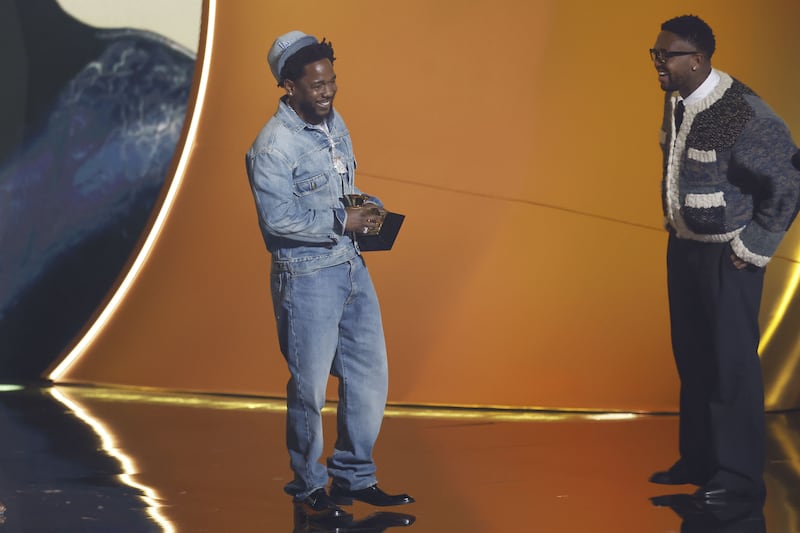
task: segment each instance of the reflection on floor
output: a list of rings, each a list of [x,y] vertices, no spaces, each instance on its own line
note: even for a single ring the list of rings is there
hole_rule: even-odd
[[[800,412],[769,415],[768,498],[763,509],[732,507],[701,509],[682,496],[663,498],[671,492],[691,492],[693,487],[659,487],[646,482],[651,471],[668,466],[675,458],[677,417],[616,414],[579,414],[390,408],[375,452],[382,488],[412,494],[418,502],[404,507],[377,509],[358,503],[350,508],[354,520],[335,525],[311,523],[296,514],[282,488],[290,474],[283,439],[284,417],[282,402],[255,398],[172,394],[79,387],[5,387],[0,390],[0,500],[6,509],[0,512],[0,532],[280,532],[352,532],[407,531],[415,533],[547,532],[552,533],[601,532],[800,533]],[[332,409],[326,419],[326,434],[332,436],[335,422]]]

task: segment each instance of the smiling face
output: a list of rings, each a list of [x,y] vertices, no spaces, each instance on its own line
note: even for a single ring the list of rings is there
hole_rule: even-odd
[[[289,95],[289,104],[302,119],[311,124],[319,124],[330,114],[333,108],[333,101],[337,91],[336,76],[331,61],[327,59],[321,59],[305,66],[303,76],[296,81],[286,80],[284,86]]]
[[[710,64],[704,60],[703,54],[691,43],[668,31],[661,31],[654,45],[654,49],[660,51],[662,57],[653,59],[654,65],[658,74],[658,78],[662,89],[667,92],[678,91],[682,97],[687,97],[705,80],[710,70]],[[668,57],[670,52],[695,52],[690,54]]]

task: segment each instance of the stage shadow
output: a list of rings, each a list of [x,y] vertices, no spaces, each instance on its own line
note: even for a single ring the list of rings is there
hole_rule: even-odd
[[[409,514],[390,512],[376,512],[360,519],[352,515],[333,519],[325,519],[309,516],[298,507],[293,505],[294,515],[294,527],[291,533],[380,533],[390,528],[401,527],[409,527],[414,524],[416,517]]]

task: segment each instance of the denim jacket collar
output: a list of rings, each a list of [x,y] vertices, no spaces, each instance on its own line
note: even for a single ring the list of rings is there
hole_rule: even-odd
[[[280,99],[278,108],[276,115],[284,124],[287,128],[294,132],[298,132],[306,128],[313,129],[322,129],[317,126],[304,121],[287,102],[286,96]],[[335,109],[332,109],[330,115],[325,119],[331,134],[338,132],[340,123]]]

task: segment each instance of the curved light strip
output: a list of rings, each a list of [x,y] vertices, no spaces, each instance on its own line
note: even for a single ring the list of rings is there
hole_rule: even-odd
[[[58,381],[95,340],[117,310],[139,274],[165,224],[166,219],[185,176],[186,169],[193,144],[196,137],[204,102],[211,61],[214,35],[216,4],[216,0],[207,0],[207,9],[205,43],[199,83],[196,99],[180,159],[161,208],[143,245],[131,267],[104,309],[86,333],[67,355],[47,377],[54,381]]]
[[[792,259],[787,260],[792,263],[790,267],[791,271],[785,286],[778,299],[772,319],[765,328],[761,336],[761,349],[764,349],[770,343],[785,315],[789,306],[794,299],[800,286],[800,270],[797,263]],[[791,256],[793,257],[797,256],[797,251]]]
[[[484,406],[459,407],[454,406],[414,405],[396,405],[388,404],[385,410],[385,417],[391,418],[454,419],[469,419],[503,421],[553,421],[576,420],[611,421],[633,420],[645,415],[644,413],[628,412],[616,412],[503,408]],[[70,389],[72,395],[83,398],[122,402],[133,402],[223,410],[259,411],[270,412],[285,412],[286,404],[284,399],[253,397],[222,396],[210,393],[168,392],[156,390],[76,386]],[[336,403],[327,401],[322,414],[336,413]]]
[[[763,353],[775,334],[779,325],[784,321],[788,308],[798,293],[798,287],[800,287],[800,266],[794,263],[786,287],[780,297],[773,317],[763,335],[759,349],[759,353]],[[777,377],[776,381],[770,389],[766,391],[765,401],[767,406],[777,404],[787,387],[791,386],[796,373],[790,366],[790,354],[784,354],[784,367]],[[798,256],[796,250],[792,257]]]
[[[52,388],[48,391],[56,400],[65,406],[81,420],[94,430],[100,439],[102,450],[109,456],[115,458],[119,463],[123,472],[117,476],[126,485],[143,493],[140,497],[146,505],[146,511],[153,521],[160,526],[165,533],[174,533],[176,529],[175,525],[163,515],[161,510],[163,506],[159,503],[162,499],[153,488],[136,481],[134,477],[138,472],[134,460],[129,456],[125,454],[117,443],[113,433],[100,421],[94,417],[85,409],[72,401],[58,390]]]

